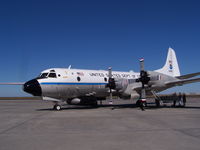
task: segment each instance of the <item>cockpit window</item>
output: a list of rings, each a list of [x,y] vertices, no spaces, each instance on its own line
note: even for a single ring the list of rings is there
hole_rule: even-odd
[[[55,70],[50,70],[50,72],[55,72]]]
[[[37,77],[37,79],[50,78],[57,78],[57,76],[55,72],[46,73],[48,72],[44,73],[41,73],[39,77]]]
[[[39,78],[47,78],[48,73],[42,73]]]
[[[48,77],[52,78],[56,78],[56,73],[49,73]]]

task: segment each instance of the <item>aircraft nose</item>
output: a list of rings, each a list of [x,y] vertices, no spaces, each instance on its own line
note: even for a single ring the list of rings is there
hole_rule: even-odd
[[[23,90],[28,93],[32,94],[34,96],[41,96],[42,94],[42,92],[41,87],[39,83],[36,79],[32,79],[34,80],[31,80],[25,83],[23,87]]]

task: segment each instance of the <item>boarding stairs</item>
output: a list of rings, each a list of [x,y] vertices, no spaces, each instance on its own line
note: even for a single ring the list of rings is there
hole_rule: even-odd
[[[153,95],[155,99],[156,106],[159,107],[162,102],[162,101],[159,95],[153,90],[151,90],[151,92]]]

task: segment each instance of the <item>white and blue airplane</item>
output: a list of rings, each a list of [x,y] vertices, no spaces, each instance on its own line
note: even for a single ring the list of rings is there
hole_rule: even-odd
[[[167,57],[165,65],[160,69],[153,71],[145,71],[144,68],[143,59],[140,60],[141,64],[141,71],[137,73],[132,71],[128,72],[112,71],[111,68],[108,71],[104,70],[85,70],[81,69],[61,68],[53,68],[42,71],[40,75],[34,79],[29,81],[25,83],[0,83],[3,84],[19,84],[23,85],[23,90],[28,93],[32,94],[34,96],[41,96],[45,100],[52,101],[54,104],[54,110],[61,110],[61,103],[66,102],[69,104],[78,104],[83,105],[87,104],[96,105],[98,100],[104,100],[110,95],[112,100],[112,95],[116,95],[124,99],[129,99],[145,101],[147,96],[156,96],[156,92],[160,92],[172,87],[191,83],[200,81],[200,78],[193,78],[196,76],[200,75],[200,72],[185,75],[181,76],[175,52],[172,48],[169,48]]]

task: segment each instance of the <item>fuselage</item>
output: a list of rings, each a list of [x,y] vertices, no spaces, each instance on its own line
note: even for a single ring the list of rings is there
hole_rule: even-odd
[[[30,87],[24,86],[26,92],[31,93],[36,96],[50,97],[52,98],[66,100],[70,98],[89,96],[93,96],[101,98],[105,98],[109,94],[108,89],[105,84],[108,84],[108,71],[104,70],[91,70],[75,69],[55,68],[51,68],[53,69],[48,69],[41,72],[40,76],[35,79],[34,78],[34,83],[36,79],[38,83],[37,85],[40,86],[38,91],[31,92],[34,90],[26,90],[26,88],[32,88]],[[132,71],[128,72],[113,71],[113,78],[118,79],[138,79],[140,74]],[[123,83],[121,84],[125,84],[127,83]]]

